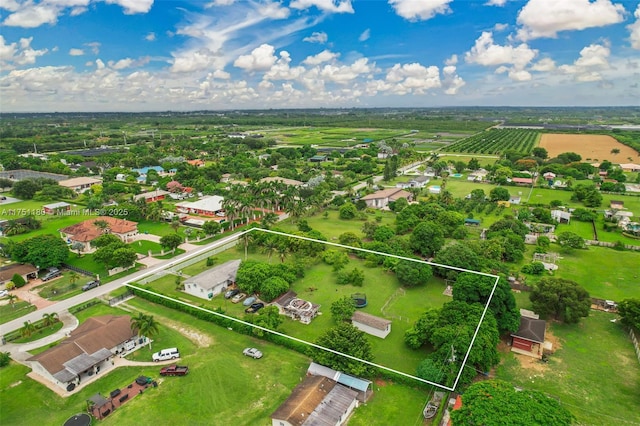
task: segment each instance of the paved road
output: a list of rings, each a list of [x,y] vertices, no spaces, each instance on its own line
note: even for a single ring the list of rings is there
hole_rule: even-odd
[[[4,335],[12,331],[22,328],[25,321],[29,321],[34,322],[41,319],[44,313],[60,313],[65,311],[72,307],[83,303],[95,298],[109,293],[119,288],[128,283],[133,282],[140,278],[151,275],[161,270],[179,263],[185,260],[203,253],[216,247],[237,240],[242,233],[238,233],[199,247],[195,250],[179,255],[172,259],[166,260],[153,267],[142,270],[134,273],[68,299],[66,299],[23,316],[7,323],[0,325],[0,335]]]

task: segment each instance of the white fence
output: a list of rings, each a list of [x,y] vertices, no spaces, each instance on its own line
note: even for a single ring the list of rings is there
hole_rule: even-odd
[[[631,328],[629,331],[629,334],[633,343],[638,360],[640,363],[640,345],[637,338],[636,337],[634,332]]]

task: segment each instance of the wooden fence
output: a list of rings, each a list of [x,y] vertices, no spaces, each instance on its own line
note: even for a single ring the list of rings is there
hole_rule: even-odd
[[[629,329],[629,334],[633,343],[638,360],[640,363],[640,345],[633,330],[631,329]]]

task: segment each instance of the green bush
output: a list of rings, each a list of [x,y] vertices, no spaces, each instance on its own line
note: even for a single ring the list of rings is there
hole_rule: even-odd
[[[14,274],[11,281],[14,283],[17,288],[19,288],[23,287],[26,283],[26,282],[22,276],[16,273],[17,274]]]
[[[8,352],[1,352],[0,355],[0,368],[8,365],[10,361],[10,356]]]

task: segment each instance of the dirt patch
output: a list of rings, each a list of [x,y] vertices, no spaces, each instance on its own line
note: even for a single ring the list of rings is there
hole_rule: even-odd
[[[548,367],[548,364],[541,361],[539,359],[519,354],[514,354],[516,358],[519,362],[521,368],[527,371],[531,376],[530,378],[537,377],[537,375],[543,376],[546,371]]]
[[[201,333],[193,329],[188,328],[179,325],[175,323],[166,323],[166,325],[170,327],[179,332],[189,339],[196,343],[200,347],[209,347],[213,343],[213,339],[209,336]]]
[[[380,379],[376,379],[374,382],[377,387],[383,387],[388,385],[388,382],[384,380]]]
[[[547,328],[545,335],[545,340],[550,342],[552,345],[552,352],[556,351],[562,347],[561,340],[557,337],[548,329]]]
[[[622,144],[612,137],[607,135],[560,134],[543,134],[540,140],[539,146],[547,150],[550,158],[566,152],[574,152],[580,155],[584,161],[599,161],[608,160],[615,163],[626,162],[628,157],[635,158],[639,156],[638,152],[627,146]],[[614,154],[610,152],[614,149],[618,149],[620,153]]]

